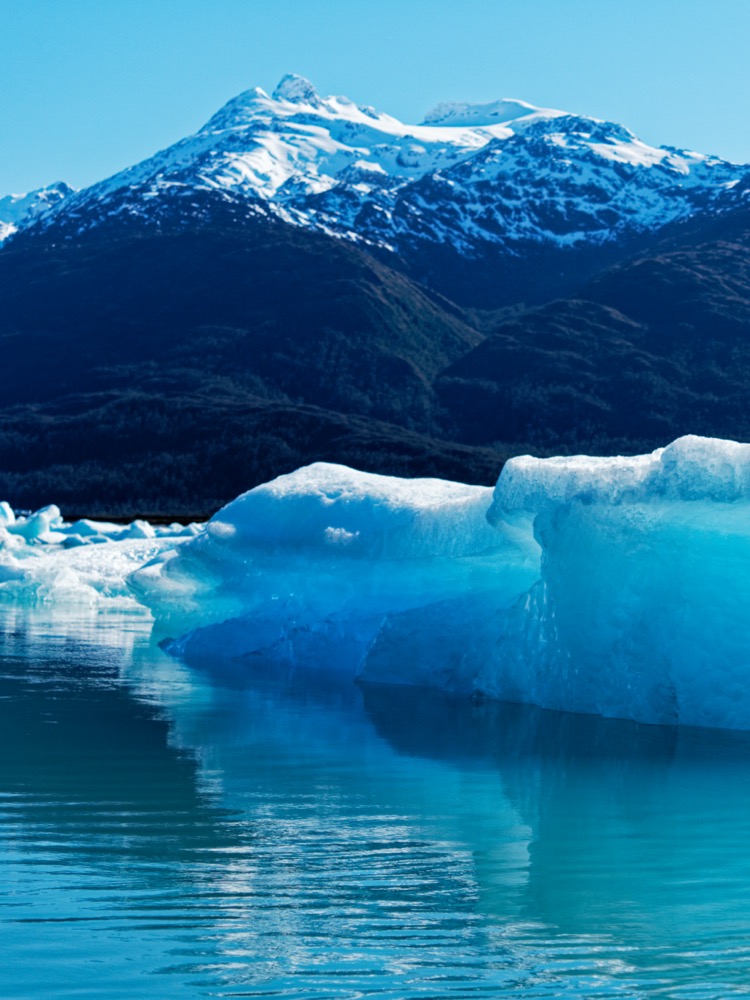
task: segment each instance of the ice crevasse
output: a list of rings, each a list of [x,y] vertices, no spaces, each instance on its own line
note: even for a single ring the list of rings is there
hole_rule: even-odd
[[[171,652],[188,660],[227,658],[249,670],[260,661],[347,672],[366,681],[428,685],[553,708],[654,722],[750,729],[750,445],[689,436],[646,456],[623,458],[515,458],[506,463],[494,490],[435,480],[404,480],[361,473],[339,466],[318,463],[247,492],[221,510],[197,535],[163,551],[128,577],[131,591],[150,608]]]

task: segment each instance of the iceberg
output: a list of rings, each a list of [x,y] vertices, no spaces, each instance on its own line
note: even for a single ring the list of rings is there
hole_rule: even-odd
[[[545,707],[634,719],[642,722],[750,729],[750,445],[688,436],[650,455],[627,459],[517,459],[509,462],[499,479],[488,516],[492,523],[528,523],[542,551],[539,580],[504,619],[493,669],[482,674],[483,687],[493,697],[530,702]]]
[[[225,507],[206,526],[205,532],[175,552],[166,552],[130,577],[129,583],[138,599],[151,608],[161,630],[178,637],[169,650],[187,659],[225,657],[314,665],[315,669],[341,671],[371,680],[440,686],[450,690],[472,691],[476,662],[485,655],[494,638],[492,624],[538,577],[538,546],[519,544],[515,529],[499,530],[486,520],[493,490],[432,479],[407,480],[359,472],[342,466],[317,463],[253,489]]]
[[[88,521],[66,524],[54,506],[22,518],[0,504],[0,599],[8,602],[130,602],[151,610],[155,635],[169,652],[189,663],[228,664],[239,671],[293,667],[365,682],[414,685],[554,709],[654,723],[750,729],[750,445],[688,436],[648,455],[631,457],[514,458],[507,462],[494,489],[430,479],[402,480],[320,462],[257,487],[228,504],[204,525],[156,527],[140,521],[127,526]]]
[[[543,707],[658,723],[750,729],[750,445],[688,436],[649,455],[631,457],[511,458],[493,490],[433,480],[405,480],[359,473],[339,466],[316,464],[248,492],[221,510],[195,539],[140,568],[129,579],[136,597],[151,609],[172,653],[188,660],[233,659],[247,667],[267,661],[343,671],[366,681],[425,685]]]

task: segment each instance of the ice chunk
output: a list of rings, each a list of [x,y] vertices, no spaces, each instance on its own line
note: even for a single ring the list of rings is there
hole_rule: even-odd
[[[123,531],[122,526],[114,523],[104,522],[99,522],[87,519],[81,519],[65,526],[60,530],[66,534],[83,538],[98,535],[105,535],[117,536]]]
[[[103,522],[86,519],[80,519],[70,524],[66,524],[58,529],[62,533],[69,536],[94,541],[104,538],[116,541],[128,538],[154,538],[157,533],[154,527],[144,520],[138,519],[127,525],[108,522]],[[172,535],[176,533],[169,530],[161,533]],[[177,525],[178,529],[182,529],[182,525]]]
[[[20,601],[122,600],[128,591],[153,610],[158,631],[175,654],[191,659],[239,658],[242,670],[260,662],[292,663],[317,671],[332,669],[368,680],[435,686],[547,707],[644,721],[750,729],[750,445],[687,436],[649,455],[629,458],[514,458],[507,463],[494,490],[435,480],[401,480],[319,463],[255,488],[225,507],[206,525],[154,529],[141,522],[129,527],[90,522],[65,525],[54,507],[0,526],[0,598]]]
[[[156,532],[153,526],[146,521],[141,519],[137,519],[130,524],[123,533],[121,537],[134,539],[136,538],[145,539],[156,538]]]
[[[362,473],[341,466],[318,463],[247,492],[216,515],[206,526],[206,531],[180,549],[135,572],[130,582],[136,594],[172,634],[184,634],[176,648],[184,656],[221,650],[222,655],[262,654],[267,657],[313,662],[401,682],[424,682],[441,656],[450,666],[438,665],[447,687],[472,688],[466,653],[473,648],[469,633],[480,621],[490,621],[537,577],[538,554],[524,551],[486,521],[492,489],[430,479],[407,480]],[[395,649],[398,669],[384,649]],[[444,648],[434,649],[440,635]]]
[[[50,506],[16,520],[8,503],[0,503],[0,600],[21,605],[58,604],[68,608],[72,606],[136,606],[125,580],[134,568],[148,561],[164,549],[172,550],[193,535],[195,526],[162,528],[157,539],[155,529],[145,521],[136,521],[129,525],[83,520],[70,524],[64,522],[58,508]]]
[[[651,722],[750,728],[750,445],[686,436],[652,455],[629,459],[514,459],[505,467],[496,488],[490,518],[499,525],[507,518],[515,523],[521,514],[532,518],[535,535],[542,548],[541,578],[506,617],[495,661],[478,682],[495,697],[526,701],[546,706]]]
[[[134,573],[131,585],[177,639],[171,649],[184,657],[252,654],[360,672],[364,678],[478,691],[496,698],[650,722],[750,728],[750,445],[687,436],[650,455],[627,458],[518,458],[507,462],[490,501],[489,490],[435,481],[406,481],[366,475],[335,466],[315,465],[252,491],[218,513],[202,536]]]
[[[6,525],[7,531],[22,537],[27,541],[38,540],[47,536],[52,529],[62,524],[62,519],[59,508],[54,505],[49,505],[26,517],[21,517]]]

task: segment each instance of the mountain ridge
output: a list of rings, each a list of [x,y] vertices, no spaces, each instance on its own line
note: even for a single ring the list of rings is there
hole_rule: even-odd
[[[233,97],[195,133],[140,162],[27,217],[24,228],[39,229],[61,226],[79,232],[122,214],[149,219],[174,192],[214,192],[226,198],[243,199],[250,214],[274,216],[291,225],[320,232],[366,246],[422,281],[431,280],[436,258],[447,258],[433,285],[459,299],[463,293],[450,280],[450,268],[485,260],[502,264],[557,253],[563,261],[597,248],[629,247],[632,242],[678,220],[730,210],[746,194],[750,168],[704,154],[645,144],[622,125],[508,99],[477,105],[458,102],[439,104],[416,126],[340,97],[322,97],[306,79],[289,73],[270,96],[258,86]],[[496,304],[510,300],[502,291]]]

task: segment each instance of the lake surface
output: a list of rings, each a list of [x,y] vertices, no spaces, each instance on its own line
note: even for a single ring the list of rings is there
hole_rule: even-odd
[[[3,1000],[88,997],[460,998],[645,997],[714,998],[750,995],[750,738],[745,734],[650,727],[492,704],[474,704],[420,691],[355,685],[325,677],[265,676],[250,663],[191,670],[171,660],[150,640],[148,620],[138,615],[109,615],[74,621],[2,609],[0,613],[0,994]]]

